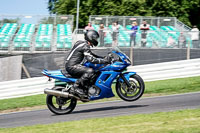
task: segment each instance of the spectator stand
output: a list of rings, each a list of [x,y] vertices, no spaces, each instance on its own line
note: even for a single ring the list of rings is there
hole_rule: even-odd
[[[35,31],[35,24],[22,24],[15,37],[13,43],[12,48],[13,46],[13,50],[22,51],[29,51],[31,46],[32,46],[31,44],[33,40],[32,39],[33,35]]]
[[[51,15],[52,16],[46,15],[0,15],[0,52],[3,53],[35,53],[39,52],[39,53],[44,51],[48,52],[64,50],[71,48],[72,42],[72,38],[73,18],[75,18],[71,15],[65,15],[61,16]]]
[[[8,50],[11,42],[15,33],[17,29],[17,23],[6,23],[1,27],[0,32],[0,50]]]
[[[71,48],[72,44],[72,32],[71,28],[72,29],[70,25],[68,24],[58,24],[57,27],[57,43],[56,41],[57,50],[65,50]]]
[[[91,21],[93,25],[98,25],[102,23],[110,30],[111,30],[112,24],[114,22],[118,21],[120,25],[120,27],[118,43],[120,47],[129,47],[131,23],[135,21],[140,25],[144,19],[149,25],[150,23],[150,30],[148,31],[147,38],[146,48],[177,48],[178,40],[179,35],[180,37],[180,32],[183,32],[187,39],[187,46],[189,43],[191,48],[193,46],[192,45],[190,37],[188,33],[191,29],[191,28],[185,25],[178,20],[174,17],[153,17],[133,16],[113,16],[95,15],[91,15],[89,19],[90,23]],[[139,44],[135,47],[141,47],[141,31],[139,28],[138,31],[136,35],[136,43]],[[171,37],[175,40],[175,44],[171,47],[167,46],[169,36],[170,37]],[[109,41],[112,41],[112,37],[111,40]],[[109,32],[112,33],[111,31]]]
[[[40,24],[36,37],[35,50],[38,51],[49,51],[51,50],[52,40],[53,28],[53,24]]]

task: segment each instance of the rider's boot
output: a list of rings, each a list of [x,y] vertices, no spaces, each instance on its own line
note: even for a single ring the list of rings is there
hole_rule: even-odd
[[[83,90],[84,89],[80,89],[80,86],[78,82],[75,82],[73,86],[70,90],[70,93],[75,94],[76,94],[80,97],[86,96],[85,95],[85,94]]]

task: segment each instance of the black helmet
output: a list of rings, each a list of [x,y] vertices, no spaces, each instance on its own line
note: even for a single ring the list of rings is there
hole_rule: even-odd
[[[91,45],[97,46],[98,45],[98,41],[99,35],[97,31],[93,30],[88,30],[85,34],[85,40],[86,40],[91,43],[93,44]]]

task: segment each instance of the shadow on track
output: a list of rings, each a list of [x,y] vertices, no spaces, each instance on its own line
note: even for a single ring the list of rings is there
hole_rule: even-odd
[[[89,109],[78,111],[71,112],[74,114],[77,113],[85,113],[92,112],[105,111],[114,110],[121,109],[136,108],[150,106],[148,105],[130,105],[126,106],[118,106],[104,107],[92,109]]]

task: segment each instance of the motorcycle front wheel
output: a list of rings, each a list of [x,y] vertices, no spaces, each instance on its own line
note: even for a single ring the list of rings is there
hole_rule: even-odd
[[[128,87],[126,83],[124,81],[120,81],[118,77],[118,79],[116,85],[116,91],[119,97],[124,100],[127,101],[133,101],[137,100],[143,95],[145,88],[144,82],[142,78],[139,75],[135,74],[136,75],[132,75],[129,79],[129,83],[131,84],[131,87]]]
[[[46,99],[46,103],[49,110],[55,114],[59,115],[68,114],[72,112],[76,106],[77,102],[77,99],[73,98],[69,98],[59,97],[52,95],[47,95]]]

